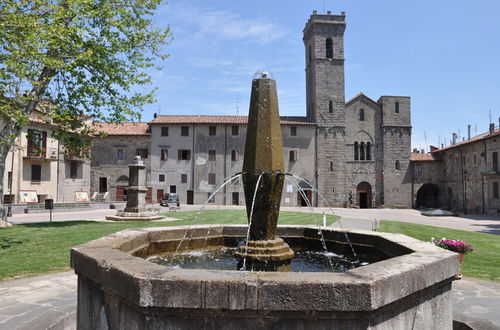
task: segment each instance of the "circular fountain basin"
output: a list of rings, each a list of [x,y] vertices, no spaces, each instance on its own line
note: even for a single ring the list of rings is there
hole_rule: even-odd
[[[78,276],[78,302],[77,325],[79,329],[249,329],[452,329],[450,296],[452,279],[459,269],[457,254],[403,235],[364,231],[346,231],[356,252],[371,260],[370,264],[340,273],[324,272],[265,272],[201,269],[174,269],[147,261],[146,257],[175,250],[186,233],[191,239],[184,239],[179,250],[191,250],[217,246],[232,246],[246,236],[247,227],[236,225],[215,225],[210,226],[128,229],[76,247],[71,250],[71,264]],[[317,227],[297,226],[278,227],[278,234],[296,251],[321,250],[322,244]],[[322,227],[322,233],[329,251],[347,256],[350,250],[344,231]]]

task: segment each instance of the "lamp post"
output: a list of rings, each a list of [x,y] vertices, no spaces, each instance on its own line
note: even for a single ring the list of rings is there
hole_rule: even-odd
[[[16,147],[14,144],[12,147],[11,172],[11,174],[9,180],[9,203],[7,213],[7,217],[12,217],[12,195],[13,181],[13,177],[14,159],[15,155]]]

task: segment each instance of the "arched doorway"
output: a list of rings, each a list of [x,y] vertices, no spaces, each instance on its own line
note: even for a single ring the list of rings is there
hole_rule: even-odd
[[[372,189],[371,185],[367,182],[366,183],[365,181],[358,184],[356,192],[356,201],[359,208],[371,208],[372,206]]]
[[[418,190],[417,194],[416,207],[419,208],[439,208],[439,189],[437,185],[429,183],[422,185],[422,187]]]

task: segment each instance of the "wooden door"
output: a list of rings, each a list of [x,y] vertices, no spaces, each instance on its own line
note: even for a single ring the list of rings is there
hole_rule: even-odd
[[[191,205],[194,204],[194,194],[193,190],[188,190],[187,193],[187,204]]]
[[[157,201],[155,202],[160,203],[161,199],[162,198],[164,194],[164,190],[162,189],[157,189],[157,195],[156,193],[157,197],[156,199]]]
[[[152,203],[152,187],[148,187],[147,189],[146,198],[146,203]]]

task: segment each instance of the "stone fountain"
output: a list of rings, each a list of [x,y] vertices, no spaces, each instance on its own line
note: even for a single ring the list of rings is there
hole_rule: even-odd
[[[147,191],[146,184],[146,177],[145,166],[140,156],[136,156],[133,162],[129,167],[129,185],[127,189],[127,200],[125,209],[123,211],[119,211],[113,216],[106,216],[106,220],[123,221],[138,221],[161,220],[166,219],[163,216],[147,211],[146,206],[146,195]]]
[[[375,329],[453,329],[450,298],[452,280],[459,269],[458,256],[454,253],[403,235],[368,231],[347,231],[311,226],[277,226],[279,203],[283,181],[283,163],[275,81],[262,73],[253,80],[247,143],[244,164],[244,179],[249,227],[245,225],[210,225],[128,229],[73,248],[71,252],[71,264],[78,276],[77,329]],[[221,246],[238,248],[236,255],[240,265],[252,270],[228,270],[186,269],[164,266],[149,262],[146,258],[153,255]],[[326,272],[283,272],[254,270],[282,270],[290,268],[290,260],[296,251],[321,250],[323,245],[338,254],[348,254],[353,247],[357,254],[373,258],[373,263],[340,273]],[[248,243],[240,244],[248,237]]]

